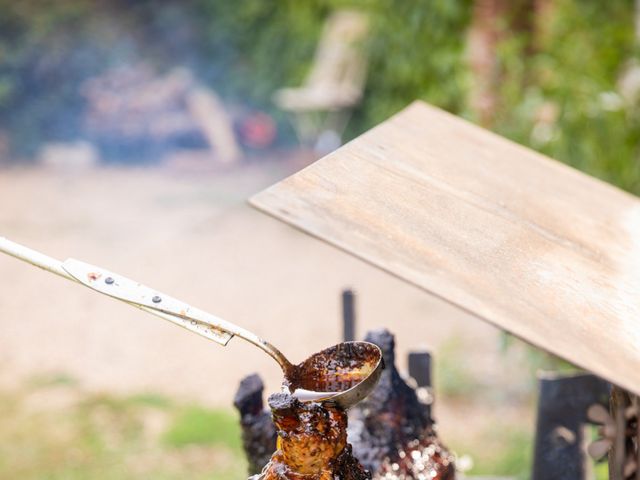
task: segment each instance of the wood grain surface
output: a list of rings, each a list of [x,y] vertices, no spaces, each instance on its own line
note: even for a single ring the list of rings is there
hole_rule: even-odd
[[[636,197],[431,106],[417,101],[395,116],[307,168],[251,198],[252,205],[373,264],[521,338],[636,393],[640,393],[640,203]]]

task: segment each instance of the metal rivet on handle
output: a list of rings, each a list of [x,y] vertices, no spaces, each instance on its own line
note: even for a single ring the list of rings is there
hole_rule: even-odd
[[[161,298],[160,296],[155,296],[152,298],[152,302],[155,303],[160,303],[162,299]]]
[[[113,284],[114,283],[114,279],[112,277],[108,277],[105,279],[105,283],[109,285]]]

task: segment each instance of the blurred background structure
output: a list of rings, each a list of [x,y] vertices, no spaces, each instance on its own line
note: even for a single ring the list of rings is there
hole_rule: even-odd
[[[374,269],[248,209],[243,199],[392,115],[415,99],[422,99],[636,194],[640,193],[640,61],[640,9],[634,0],[372,0],[365,2],[342,0],[165,0],[0,1],[0,234],[59,258],[76,257],[128,275],[266,335],[295,359],[341,340],[339,292],[349,284],[359,292],[359,332],[386,325],[396,335],[402,359],[410,349],[426,345],[434,352],[436,411],[441,436],[469,473],[526,478],[530,473],[536,369],[572,369]],[[252,349],[235,341],[225,349],[73,287],[5,257],[0,260],[0,478],[43,479],[158,479],[243,478],[245,467],[232,400],[239,379],[255,370],[265,377],[268,392],[278,388],[279,372]],[[134,322],[138,335],[117,333]]]
[[[316,0],[308,2],[262,2],[243,0],[232,3],[202,0],[155,2],[64,0],[47,6],[36,1],[2,3],[0,21],[0,134],[4,162],[31,162],[49,142],[93,141],[105,158],[124,156],[135,162],[157,162],[169,146],[202,146],[207,141],[187,116],[181,92],[199,85],[214,90],[223,101],[233,124],[250,151],[255,147],[291,145],[295,138],[286,116],[271,99],[283,87],[299,87],[321,76],[316,70],[318,44],[328,16],[337,9],[358,5],[344,0]],[[361,101],[354,108],[345,139],[366,130],[418,97],[477,121],[509,137],[632,190],[638,187],[638,170],[633,161],[639,128],[634,106],[638,95],[637,38],[634,21],[637,14],[633,1],[583,2],[564,0],[447,0],[416,1],[370,1],[361,10],[368,18],[367,33],[359,35],[368,67]],[[109,116],[120,108],[127,110],[119,129],[131,129],[129,141],[108,142]],[[142,141],[134,130],[143,122],[157,142]],[[110,98],[109,92],[120,92],[120,106]],[[355,79],[352,105],[359,96]],[[144,118],[163,116],[151,125]]]

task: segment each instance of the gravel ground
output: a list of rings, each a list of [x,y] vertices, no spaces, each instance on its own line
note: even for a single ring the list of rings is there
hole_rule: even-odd
[[[462,332],[474,342],[461,361],[489,377],[502,369],[495,354],[497,332],[442,302],[350,256],[250,208],[245,201],[252,194],[292,172],[290,166],[272,161],[225,171],[184,168],[100,168],[78,171],[65,171],[37,168],[0,170],[0,234],[59,259],[73,257],[114,270],[245,327],[270,340],[295,361],[340,340],[340,291],[349,285],[358,291],[359,336],[367,329],[388,326],[397,336],[402,365],[406,350],[427,347],[435,350]],[[256,371],[265,376],[269,391],[277,388],[281,377],[277,365],[263,353],[235,338],[225,349],[165,322],[5,256],[0,256],[0,382],[12,384],[40,374],[63,373],[78,379],[85,389],[121,393],[152,391],[215,405],[230,405],[238,382],[243,376]]]

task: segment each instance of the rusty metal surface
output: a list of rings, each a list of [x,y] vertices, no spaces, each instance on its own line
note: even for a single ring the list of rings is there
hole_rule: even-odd
[[[545,373],[539,375],[539,391],[532,480],[581,480],[592,477],[590,465],[587,461],[586,448],[589,439],[588,430],[584,427],[589,423],[588,412],[591,407],[598,405],[603,408],[608,405],[611,384],[594,375],[586,373],[570,374]]]

